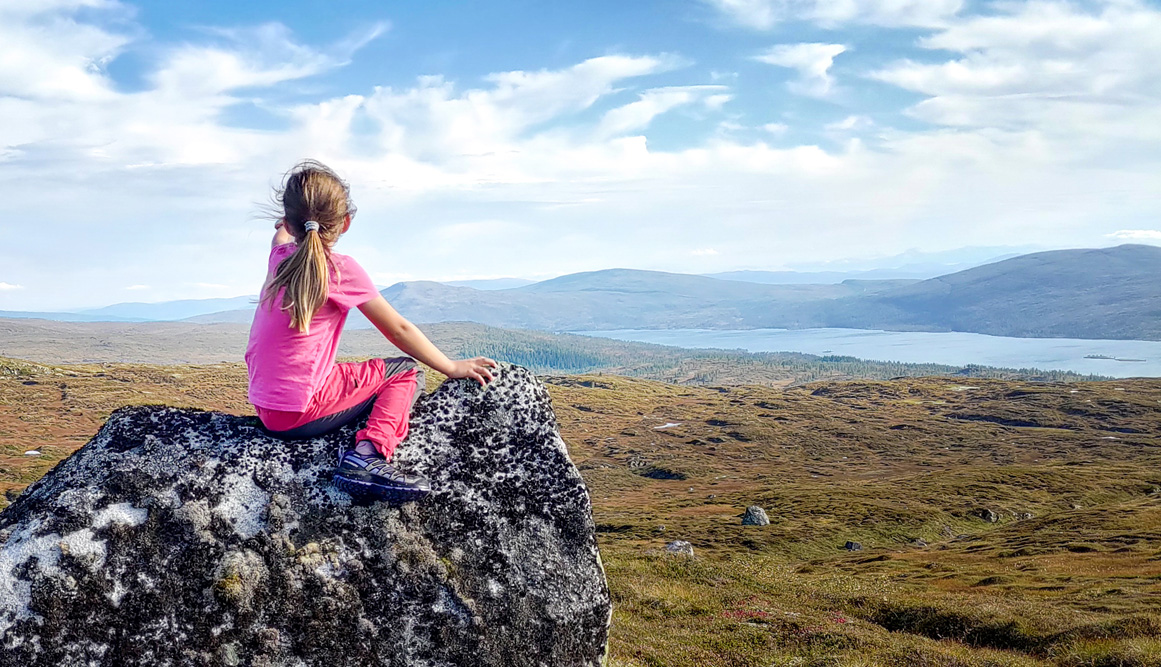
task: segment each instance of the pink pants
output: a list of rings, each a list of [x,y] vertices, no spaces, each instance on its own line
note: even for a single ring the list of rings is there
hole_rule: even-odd
[[[306,410],[299,412],[278,411],[256,406],[259,418],[268,431],[277,436],[289,438],[311,438],[336,429],[358,418],[370,407],[367,426],[356,434],[356,442],[368,439],[385,458],[390,459],[395,449],[408,433],[410,411],[425,385],[424,374],[413,359],[406,357],[388,359],[372,359],[362,362],[336,364],[324,383],[316,392]]]

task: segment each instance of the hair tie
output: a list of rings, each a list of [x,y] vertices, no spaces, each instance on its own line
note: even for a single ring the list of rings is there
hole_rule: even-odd
[[[317,221],[309,220],[304,223],[304,228],[305,232],[316,231],[316,232],[320,229],[320,225]]]

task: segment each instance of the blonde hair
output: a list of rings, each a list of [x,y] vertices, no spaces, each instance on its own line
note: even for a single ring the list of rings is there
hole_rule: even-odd
[[[326,303],[330,282],[330,248],[345,230],[347,220],[356,210],[350,198],[349,187],[333,170],[314,160],[304,160],[286,174],[282,186],[275,190],[272,203],[274,211],[280,211],[287,232],[294,236],[297,246],[294,253],[280,263],[264,288],[261,303],[271,307],[280,290],[284,288],[281,307],[290,313],[290,327],[306,333],[314,315]],[[304,227],[307,221],[317,221],[319,229],[309,231]]]

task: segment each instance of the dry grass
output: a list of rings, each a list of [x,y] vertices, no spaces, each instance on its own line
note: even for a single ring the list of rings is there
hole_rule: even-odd
[[[1161,381],[1052,384],[934,378],[826,383],[788,389],[755,386],[699,388],[611,376],[547,377],[563,435],[591,490],[601,546],[615,602],[612,666],[926,665],[938,666],[1029,665],[1161,665]],[[0,364],[0,489],[19,490],[88,439],[112,409],[128,403],[173,403],[249,414],[242,366],[50,366],[6,361]],[[741,513],[750,503],[764,506],[773,523],[764,527],[740,526]],[[694,560],[663,555],[662,547],[672,539],[688,539],[698,552]],[[842,546],[851,539],[864,549],[849,553]]]

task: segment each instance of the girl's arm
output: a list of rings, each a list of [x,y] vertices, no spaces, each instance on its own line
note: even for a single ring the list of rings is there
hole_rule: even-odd
[[[402,351],[450,378],[469,378],[477,380],[481,385],[485,385],[494,378],[488,367],[494,368],[498,365],[494,360],[484,357],[452,361],[433,344],[426,337],[419,329],[396,311],[381,295],[358,307],[362,312],[388,340]]]
[[[271,248],[284,244],[294,242],[294,237],[286,231],[284,220],[279,220],[275,225],[276,232],[272,240]]]

